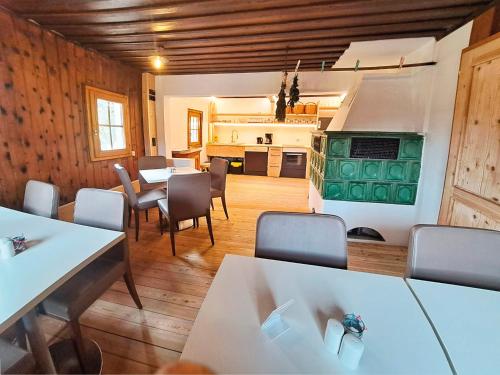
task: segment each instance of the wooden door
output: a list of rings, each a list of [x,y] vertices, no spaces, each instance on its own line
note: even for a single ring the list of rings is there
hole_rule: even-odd
[[[439,220],[441,224],[484,228],[500,230],[500,60],[500,32],[481,43],[465,49],[462,55],[448,165]]]

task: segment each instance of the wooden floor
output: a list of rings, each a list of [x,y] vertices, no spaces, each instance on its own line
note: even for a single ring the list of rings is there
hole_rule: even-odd
[[[200,220],[200,228],[184,230],[176,235],[177,257],[172,257],[168,233],[160,237],[158,227],[158,215],[156,211],[150,212],[150,222],[145,224],[145,217],[141,217],[140,242],[130,241],[134,278],[145,309],[141,311],[136,308],[122,281],[118,282],[80,318],[84,334],[98,342],[104,353],[104,373],[152,373],[163,363],[178,360],[204,297],[225,254],[235,254],[253,256],[254,249],[256,220],[260,213],[267,210],[307,211],[308,180],[296,179],[230,175],[228,179],[227,195],[230,220],[226,220],[219,200],[216,200],[213,215],[215,246],[211,247],[205,221]],[[406,248],[370,244],[350,243],[348,269],[402,276],[406,260]],[[43,318],[48,338],[52,341],[67,335],[64,324],[49,318]],[[133,240],[133,227],[129,235]]]

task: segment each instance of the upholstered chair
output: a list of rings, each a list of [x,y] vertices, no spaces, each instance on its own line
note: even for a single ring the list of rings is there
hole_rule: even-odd
[[[24,212],[40,216],[56,219],[58,218],[59,198],[60,194],[57,186],[47,183],[33,180],[29,180],[26,185],[24,198],[23,209]]]
[[[257,227],[255,251],[255,256],[261,258],[272,259],[300,263],[343,269],[347,269],[347,243],[345,222],[339,217],[332,215],[286,212],[263,212],[257,222]]]
[[[210,193],[211,191],[211,205],[213,209],[213,198],[221,198],[224,211],[226,218],[229,219],[228,215],[226,201],[225,193],[226,187],[226,179],[228,168],[228,162],[226,159],[218,158],[212,158],[210,164],[211,186]]]
[[[206,217],[210,237],[212,245],[214,245],[214,240],[211,221],[210,208],[210,173],[198,173],[194,174],[175,175],[170,178],[168,182],[168,198],[157,201],[160,209],[160,228],[162,233],[162,217],[164,216],[168,219],[172,251],[175,257],[175,231],[177,222],[194,218],[196,222],[199,217]]]
[[[431,281],[475,287],[500,291],[500,231],[463,227],[432,225],[417,225],[411,228],[408,255],[406,277]]]
[[[133,280],[129,259],[128,239],[125,238],[88,265],[65,283],[42,302],[40,306],[42,311],[49,316],[68,322],[70,326],[73,340],[81,363],[84,368],[85,360],[85,349],[78,318],[108,289],[118,280],[123,277],[129,292],[138,308],[142,310],[142,305]],[[74,215],[74,222],[78,224],[121,232],[125,232],[128,224],[128,216],[127,199],[124,193],[106,190],[88,188],[79,190],[76,197]],[[68,244],[68,251],[71,251],[71,244]]]
[[[133,186],[129,175],[126,169],[119,164],[115,164],[114,167],[120,179],[128,198],[128,202],[130,209],[134,211],[135,239],[137,242],[139,238],[139,232],[140,220],[139,215],[140,211],[144,211],[157,206],[157,201],[160,199],[166,198],[166,192],[163,188],[145,191],[137,193],[136,192]]]

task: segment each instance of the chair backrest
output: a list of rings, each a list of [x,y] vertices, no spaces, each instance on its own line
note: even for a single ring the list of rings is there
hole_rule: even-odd
[[[166,157],[162,156],[144,156],[139,158],[138,163],[138,169],[141,170],[156,169],[167,168],[167,161]],[[156,187],[160,187],[160,184],[148,184],[139,172],[138,179],[140,184],[141,190],[147,190]]]
[[[117,173],[123,186],[128,198],[128,202],[131,207],[136,207],[138,203],[137,195],[134,189],[129,175],[127,171],[124,167],[119,164],[115,164],[114,166],[115,170]]]
[[[128,225],[128,211],[127,198],[124,193],[115,191],[90,188],[83,188],[78,191],[75,202],[74,211],[74,223],[99,228],[123,232],[125,232]]]
[[[168,182],[168,204],[169,214],[177,220],[182,220],[196,217],[205,216],[210,209],[210,173],[193,173],[195,174],[173,175]]]
[[[212,158],[210,164],[211,187],[217,190],[224,191],[226,186],[226,177],[228,169],[229,162],[225,159],[219,158]]]
[[[500,232],[484,229],[431,225],[417,225],[411,228],[406,276],[411,278],[469,286],[496,290],[500,290]]]
[[[184,167],[195,168],[195,159],[191,158],[170,158],[172,159],[167,159],[167,166],[170,167],[177,167],[179,168]]]
[[[257,230],[255,252],[256,257],[338,268],[347,268],[347,243],[345,222],[339,217],[332,215],[285,212],[263,212],[257,222]]]
[[[58,217],[59,198],[60,196],[58,187],[54,185],[47,183],[33,180],[29,180],[26,185],[24,198],[23,211],[29,213],[40,216],[57,219]]]

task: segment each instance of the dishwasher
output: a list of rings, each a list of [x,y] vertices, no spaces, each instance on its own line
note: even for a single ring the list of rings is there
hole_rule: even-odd
[[[245,174],[250,175],[254,175],[267,176],[267,161],[268,157],[267,148],[266,146],[262,151],[245,151],[245,159],[244,164]]]
[[[284,149],[282,157],[282,164],[281,168],[280,177],[305,178],[306,174],[307,162],[307,153],[301,149],[296,150],[290,149]]]

